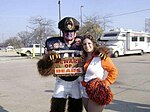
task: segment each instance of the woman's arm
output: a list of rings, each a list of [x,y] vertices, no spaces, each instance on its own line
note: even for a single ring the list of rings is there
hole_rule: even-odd
[[[105,70],[109,73],[108,74],[105,80],[103,81],[106,86],[108,86],[113,83],[114,83],[117,77],[118,73],[118,71],[116,67],[112,61],[110,57],[108,57],[104,60],[102,60],[102,66],[104,69]]]

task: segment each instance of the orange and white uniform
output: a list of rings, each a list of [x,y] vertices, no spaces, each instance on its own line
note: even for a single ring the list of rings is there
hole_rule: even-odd
[[[108,86],[113,83],[114,83],[118,74],[118,71],[116,67],[113,63],[110,57],[108,57],[104,60],[100,60],[102,59],[98,56],[93,56],[88,60],[87,60],[84,66],[85,73],[84,80],[86,82],[94,78],[98,78],[102,79],[105,85]],[[88,95],[86,94],[85,87],[83,87],[83,94],[82,96],[86,98],[88,98]],[[105,71],[107,71],[107,75],[105,75]]]

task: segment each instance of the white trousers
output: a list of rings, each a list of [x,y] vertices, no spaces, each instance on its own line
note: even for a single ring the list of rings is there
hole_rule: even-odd
[[[61,79],[58,77],[56,77],[56,81],[55,86],[53,97],[58,98],[68,98],[69,97],[77,99],[81,98],[81,86],[80,81],[81,83],[81,79],[79,76],[76,80],[72,81],[65,81]]]
[[[82,97],[87,98],[89,98],[86,92],[85,86],[84,88],[82,85]]]

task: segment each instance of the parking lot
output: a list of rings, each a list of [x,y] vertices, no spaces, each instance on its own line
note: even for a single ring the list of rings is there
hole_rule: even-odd
[[[22,57],[17,54],[9,52],[0,52],[0,108],[0,112],[49,112],[50,103],[50,99],[53,93],[54,84],[55,82],[55,78],[51,76],[47,77],[42,77],[38,74],[36,66],[36,64],[38,60],[37,58],[32,58]],[[118,57],[120,58],[112,58],[113,62],[115,63],[118,69],[119,73],[117,80],[111,87],[115,95],[114,97],[114,101],[109,105],[105,107],[104,112],[150,112],[150,54],[144,54],[143,56],[137,55]]]

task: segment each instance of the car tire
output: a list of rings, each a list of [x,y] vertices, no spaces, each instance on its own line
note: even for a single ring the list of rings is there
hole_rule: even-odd
[[[114,51],[113,57],[115,58],[119,57],[119,53],[116,51],[115,53]]]
[[[27,56],[31,56],[31,52],[29,51],[27,51],[26,54]]]

